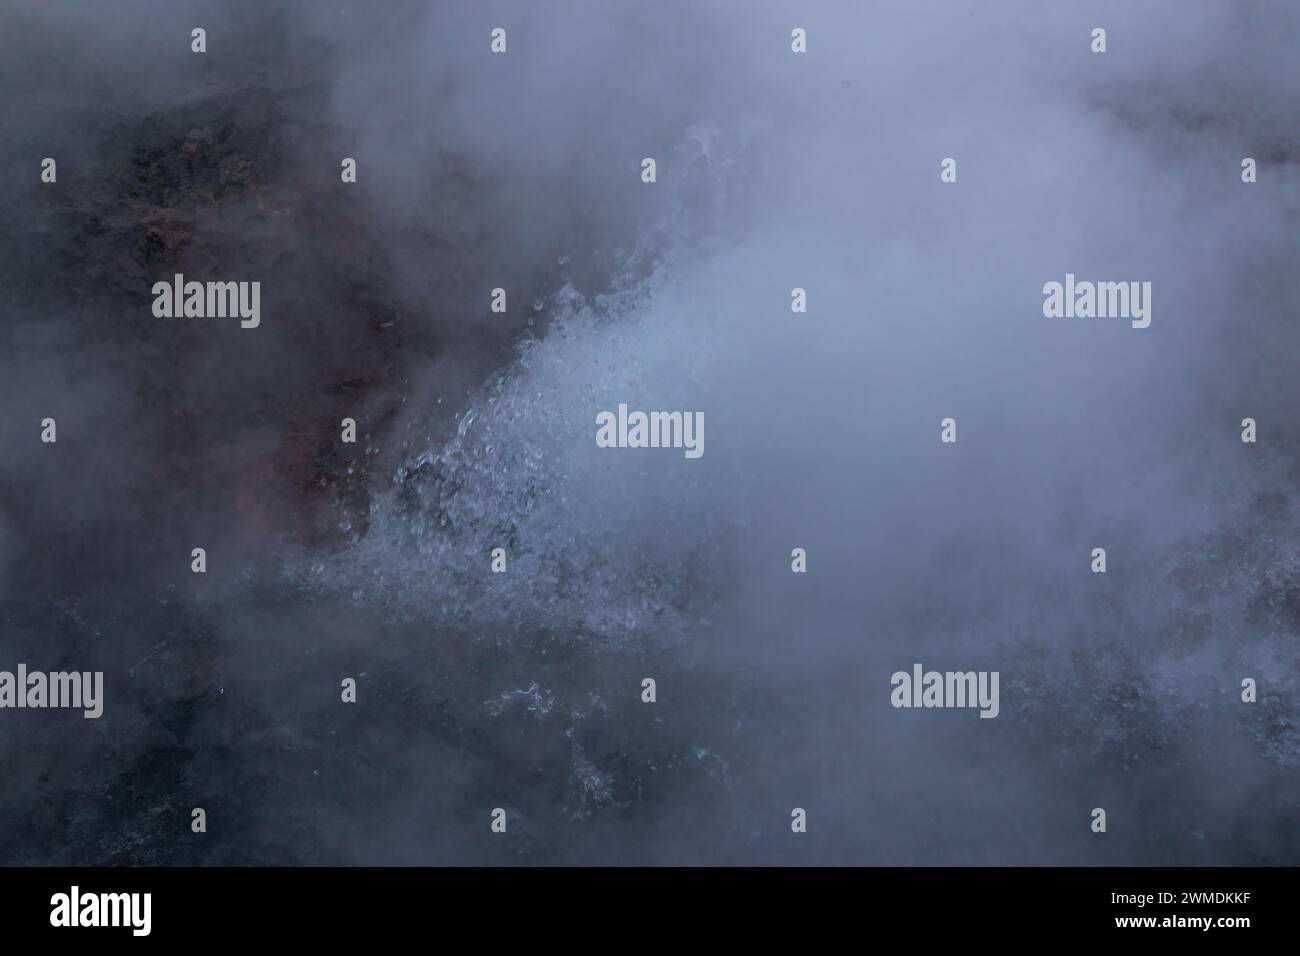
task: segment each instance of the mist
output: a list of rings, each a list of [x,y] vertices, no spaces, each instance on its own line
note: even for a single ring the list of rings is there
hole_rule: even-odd
[[[1279,3],[818,3],[477,3],[1,3],[5,208],[0,440],[0,663],[105,671],[104,717],[13,710],[1,714],[0,860],[10,863],[215,864],[1295,864],[1300,741],[1296,728],[1298,565],[1295,283],[1297,11]],[[200,280],[260,280],[262,321],[153,319],[150,286],[177,273]],[[1000,673],[1000,715],[891,707],[890,675],[919,663],[932,670]],[[596,415],[619,406],[703,412],[706,453],[597,447]],[[1044,318],[1043,286],[1065,279],[1151,282],[1151,320]],[[38,181],[44,156],[58,158],[58,184]],[[190,29],[207,29],[208,53],[190,53]],[[190,831],[190,808],[206,808],[209,832]],[[341,158],[357,159],[357,183],[339,182]],[[44,417],[58,420],[57,444],[39,442]],[[343,417],[357,421],[358,443],[338,441]],[[508,811],[507,834],[488,830],[495,807]],[[494,27],[508,31],[507,53],[489,52]],[[807,810],[807,833],[791,833],[791,809]],[[1258,443],[1240,441],[1244,417],[1258,421]],[[807,54],[791,52],[792,28],[807,30]],[[342,679],[357,680],[357,703],[340,702]],[[193,547],[206,548],[208,571],[191,573]]]

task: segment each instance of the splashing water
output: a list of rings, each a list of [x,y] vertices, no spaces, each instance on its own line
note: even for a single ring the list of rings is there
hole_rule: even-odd
[[[672,408],[697,395],[709,350],[699,346],[707,326],[659,272],[633,287],[589,302],[569,285],[553,296],[556,317],[546,338],[525,342],[515,363],[461,416],[454,437],[438,446],[427,431],[384,490],[372,502],[368,532],[343,552],[294,574],[310,586],[350,594],[358,603],[379,605],[402,616],[433,616],[447,622],[501,628],[541,629],[614,641],[678,635],[705,622],[710,595],[696,573],[727,537],[727,524],[703,505],[686,500],[680,489],[700,479],[679,470],[701,465],[675,450],[600,449],[594,444],[596,413],[628,401]],[[491,553],[498,546],[506,551],[506,573],[491,572]]]

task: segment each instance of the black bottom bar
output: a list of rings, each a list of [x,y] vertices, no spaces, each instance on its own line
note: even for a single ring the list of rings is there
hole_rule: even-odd
[[[202,944],[280,940],[331,945],[396,940],[434,931],[445,942],[466,933],[464,942],[494,945],[579,933],[593,940],[676,939],[683,933],[774,941],[772,933],[812,942],[841,931],[881,941],[909,926],[918,941],[1107,938],[1148,944],[1206,939],[1221,944],[1273,938],[1295,927],[1296,871],[1292,869],[654,869],[153,869],[30,869],[0,869],[0,913],[7,942],[33,937],[54,941],[76,931],[82,942],[143,939]]]

